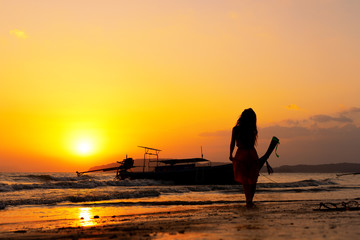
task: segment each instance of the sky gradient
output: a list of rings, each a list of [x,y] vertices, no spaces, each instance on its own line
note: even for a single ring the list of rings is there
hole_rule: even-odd
[[[280,138],[279,159],[271,158],[274,166],[283,165],[347,162],[360,162],[360,23],[360,2],[343,0],[293,1],[112,1],[36,1],[0,0],[0,171],[77,171],[123,159],[127,155],[134,158],[142,158],[143,152],[138,145],[163,149],[159,157],[198,157],[202,145],[205,158],[214,161],[228,161],[231,129],[244,108],[252,107],[257,112],[259,132],[258,153],[263,154],[273,134]]]

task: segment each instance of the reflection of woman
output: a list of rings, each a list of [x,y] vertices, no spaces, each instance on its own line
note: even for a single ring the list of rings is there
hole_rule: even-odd
[[[233,163],[234,176],[235,180],[243,185],[243,187],[246,199],[246,207],[254,207],[253,199],[256,189],[256,185],[259,173],[259,169],[258,156],[255,147],[257,136],[256,115],[254,111],[250,108],[244,110],[238,120],[235,126],[232,131],[232,135],[230,147],[230,159]],[[237,149],[236,153],[234,158],[233,156],[233,151],[236,143]]]

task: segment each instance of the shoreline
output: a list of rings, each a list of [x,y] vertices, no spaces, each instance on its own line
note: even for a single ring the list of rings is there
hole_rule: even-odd
[[[257,207],[253,209],[247,209],[244,204],[212,205],[197,206],[197,208],[149,213],[117,216],[97,216],[91,220],[93,226],[63,227],[46,230],[39,228],[27,229],[11,232],[0,232],[0,239],[115,239],[119,238],[124,239],[192,239],[196,238],[209,239],[252,239],[256,238],[279,239],[302,239],[306,238],[321,239],[343,239],[358,238],[360,234],[360,229],[355,226],[360,226],[360,211],[323,212],[312,210],[319,207],[320,200],[309,201],[255,202]]]

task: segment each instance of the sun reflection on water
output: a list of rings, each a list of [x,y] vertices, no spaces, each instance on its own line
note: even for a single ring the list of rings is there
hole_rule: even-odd
[[[93,226],[97,225],[97,223],[92,217],[92,213],[91,208],[79,208],[79,211],[80,225],[85,227],[89,226]]]

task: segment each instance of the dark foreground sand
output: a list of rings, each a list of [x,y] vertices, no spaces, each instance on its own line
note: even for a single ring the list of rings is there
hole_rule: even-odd
[[[253,209],[246,209],[242,204],[199,206],[198,208],[179,211],[165,212],[136,215],[118,216],[99,216],[94,219],[95,225],[86,227],[70,227],[58,228],[50,230],[32,229],[14,232],[4,232],[0,234],[0,239],[360,239],[360,211],[345,211],[323,212],[313,211],[314,208],[318,208],[320,201],[299,201],[295,202],[271,202],[257,203],[257,207]]]

